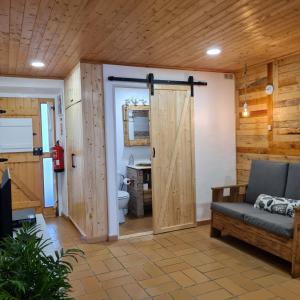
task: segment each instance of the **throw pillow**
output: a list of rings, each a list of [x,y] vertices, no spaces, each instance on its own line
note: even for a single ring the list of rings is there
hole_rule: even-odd
[[[271,196],[263,194],[262,194],[260,195],[259,195],[254,205],[255,209],[256,208],[262,209],[271,213],[274,213],[284,215],[291,217],[294,217],[294,208],[296,207],[300,207],[300,200],[295,200],[284,198]]]

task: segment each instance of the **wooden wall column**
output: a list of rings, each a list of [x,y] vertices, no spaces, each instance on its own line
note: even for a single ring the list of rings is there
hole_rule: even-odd
[[[71,220],[88,242],[94,242],[107,240],[108,234],[108,220],[106,174],[106,165],[105,142],[103,89],[102,80],[102,65],[83,63],[79,63],[65,80],[65,91],[67,150],[67,155],[69,207],[69,216]]]

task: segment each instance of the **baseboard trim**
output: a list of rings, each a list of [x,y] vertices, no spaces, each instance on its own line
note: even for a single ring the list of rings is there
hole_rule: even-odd
[[[147,231],[145,232],[135,233],[126,235],[120,236],[119,237],[120,240],[133,238],[145,236],[149,235],[153,235],[153,231]]]
[[[112,236],[108,236],[108,241],[117,241],[119,239],[117,235],[110,235]]]
[[[209,225],[211,222],[210,218],[209,220],[207,220],[197,221],[197,226]]]
[[[105,234],[105,236],[95,237],[88,237],[84,234],[79,226],[73,221],[71,217],[66,215],[63,212],[60,216],[71,222],[74,227],[78,230],[80,234],[80,238],[86,242],[91,244],[94,243],[105,242],[109,239],[108,238]]]
[[[78,225],[73,221],[72,217],[68,216],[67,218],[70,220],[74,227],[78,230],[80,234],[80,238],[86,241],[86,236]]]
[[[95,243],[106,242],[107,240],[107,236],[105,235],[106,236],[94,237],[90,237],[92,238],[86,237],[85,236],[85,241],[88,243],[92,244]]]

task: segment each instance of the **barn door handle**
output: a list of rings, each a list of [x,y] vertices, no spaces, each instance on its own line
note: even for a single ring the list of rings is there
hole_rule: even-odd
[[[75,154],[71,154],[71,156],[72,168],[76,168],[75,163],[74,165],[74,160]]]
[[[155,158],[156,153],[155,148],[154,146],[152,149],[152,157]]]
[[[7,162],[9,160],[6,158],[0,158],[0,163],[3,162]]]

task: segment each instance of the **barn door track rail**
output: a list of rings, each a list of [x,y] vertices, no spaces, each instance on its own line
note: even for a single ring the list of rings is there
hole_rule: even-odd
[[[194,80],[193,76],[189,76],[187,81],[166,80],[162,80],[154,79],[154,77],[153,73],[149,73],[146,78],[147,79],[119,77],[111,76],[107,77],[109,81],[114,81],[131,82],[142,83],[146,83],[150,89],[151,95],[154,95],[154,84],[160,84],[177,85],[181,85],[190,86],[191,88],[191,95],[193,98],[194,94],[194,87],[195,85],[202,86],[207,86],[207,82],[201,81],[194,81]]]

